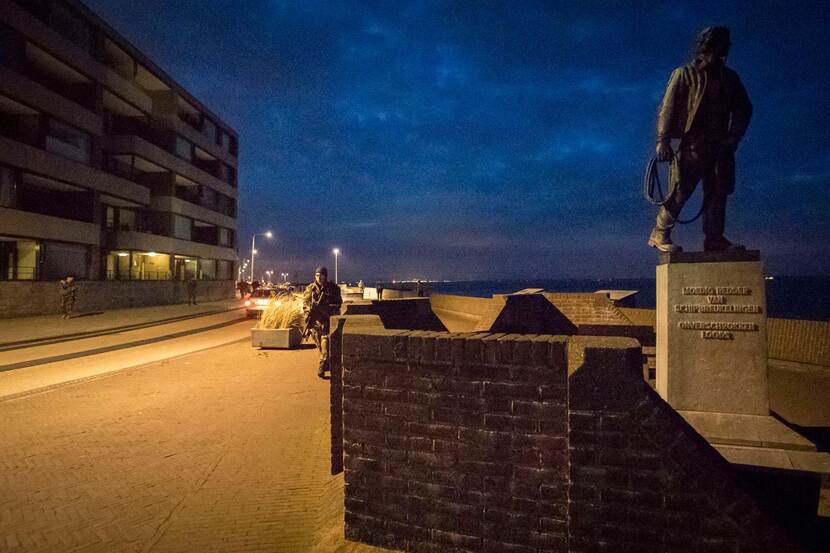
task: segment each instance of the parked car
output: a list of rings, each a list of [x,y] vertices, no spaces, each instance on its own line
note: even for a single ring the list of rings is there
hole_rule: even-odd
[[[277,296],[286,294],[285,292],[280,290],[268,288],[259,288],[251,293],[250,297],[244,302],[246,310],[246,314],[248,318],[259,318],[264,310],[267,306],[271,298]]]

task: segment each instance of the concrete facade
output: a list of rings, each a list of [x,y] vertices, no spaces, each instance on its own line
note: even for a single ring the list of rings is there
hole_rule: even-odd
[[[0,295],[12,280],[53,280],[70,273],[83,280],[178,279],[186,278],[228,280],[236,278],[236,241],[238,137],[235,131],[78,0],[0,0],[0,285]],[[132,260],[161,255],[166,267],[149,271]],[[20,311],[0,310],[0,318]],[[6,295],[17,296],[18,287]]]

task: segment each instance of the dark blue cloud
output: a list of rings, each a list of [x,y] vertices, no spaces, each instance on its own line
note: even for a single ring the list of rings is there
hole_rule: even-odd
[[[652,274],[655,256],[644,244],[655,211],[641,199],[641,170],[652,149],[656,108],[670,71],[688,58],[694,36],[704,25],[730,25],[734,44],[729,63],[739,71],[757,109],[739,156],[739,184],[729,206],[729,235],[763,250],[766,266],[773,273],[830,273],[830,193],[828,62],[825,34],[830,22],[822,3],[750,2],[466,2],[182,1],[87,0],[88,4],[240,132],[240,241],[242,255],[251,232],[273,227],[278,239],[262,247],[261,267],[306,272],[321,261],[331,261],[331,247],[341,247],[341,275],[351,279],[387,277],[470,278],[482,277],[639,276]],[[679,242],[695,248],[702,240],[698,225],[677,231]]]

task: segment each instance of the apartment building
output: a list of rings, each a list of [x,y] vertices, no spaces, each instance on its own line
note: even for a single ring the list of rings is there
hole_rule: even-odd
[[[78,0],[0,0],[0,280],[56,281],[68,273],[88,280],[234,280],[236,275],[237,158],[239,137],[232,129]]]

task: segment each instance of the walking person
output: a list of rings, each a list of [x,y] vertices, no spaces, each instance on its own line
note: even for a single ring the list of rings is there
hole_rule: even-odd
[[[315,271],[315,280],[305,289],[303,301],[306,315],[305,334],[311,334],[318,349],[320,357],[318,372],[318,377],[323,378],[325,371],[330,370],[329,359],[329,348],[330,316],[339,314],[342,303],[340,287],[327,280],[327,269],[319,266]]]
[[[60,281],[60,317],[63,319],[67,319],[71,317],[77,297],[77,292],[78,288],[73,275],[68,275]]]
[[[187,282],[188,304],[196,305],[196,292],[197,284],[195,278],[190,277]]]

